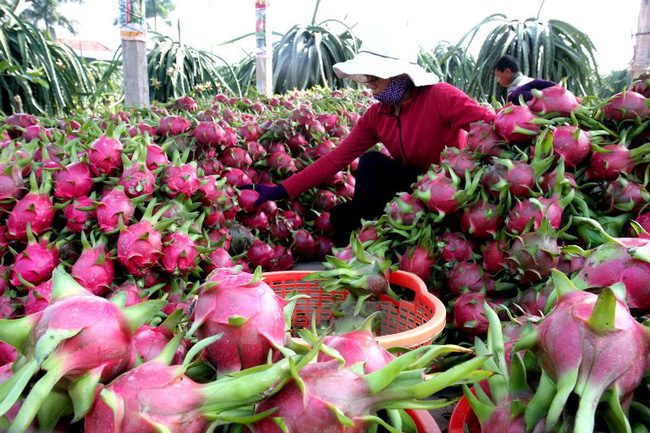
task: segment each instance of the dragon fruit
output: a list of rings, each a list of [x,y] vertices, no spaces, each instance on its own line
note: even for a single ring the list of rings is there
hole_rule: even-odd
[[[133,154],[132,160],[125,155],[122,156],[124,168],[118,184],[124,188],[124,191],[128,197],[133,198],[141,196],[149,196],[154,192],[156,185],[156,178],[155,174],[151,172],[146,163],[147,154],[139,149]]]
[[[123,186],[118,186],[105,193],[97,205],[96,214],[99,227],[101,231],[105,233],[113,231],[119,227],[120,221],[124,224],[129,224],[133,218],[135,211],[135,207],[133,203],[125,193]]]
[[[627,119],[634,119],[638,118],[644,120],[650,116],[650,109],[647,104],[645,96],[633,91],[629,90],[624,92],[618,93],[607,100],[602,108],[603,114],[606,119],[611,121],[618,122]]]
[[[153,144],[147,144],[146,160],[146,164],[148,169],[153,171],[162,166],[169,165],[170,161],[167,156],[165,152],[160,146]]]
[[[493,240],[485,243],[483,247],[483,268],[488,272],[493,275],[507,267],[507,263],[506,258],[510,249],[509,246],[505,240]]]
[[[192,98],[188,96],[184,96],[177,99],[174,103],[174,108],[178,110],[185,110],[190,112],[194,112],[198,110],[198,105],[196,101]]]
[[[178,324],[183,317],[183,312],[180,308],[166,318],[161,324],[155,327],[145,323],[136,330],[132,339],[133,349],[141,361],[145,362],[153,360],[159,356],[177,333],[176,328]],[[170,365],[178,365],[182,364],[188,349],[187,342],[182,340],[175,352]],[[134,364],[131,368],[135,367]]]
[[[161,118],[156,129],[156,133],[160,136],[166,137],[167,136],[174,136],[179,135],[190,130],[192,126],[190,120],[183,118],[185,117],[174,115],[170,115]]]
[[[151,268],[158,264],[163,248],[161,232],[156,228],[156,224],[165,209],[161,209],[154,215],[152,215],[155,204],[155,200],[151,200],[141,220],[134,224],[121,228],[117,243],[117,261],[123,265],[129,273],[138,276],[143,276],[149,272]]]
[[[640,212],[650,201],[650,193],[646,190],[645,186],[632,180],[629,180],[620,175],[617,179],[605,182],[602,187],[605,193],[600,203],[603,209],[607,209],[610,214],[617,214],[629,212]]]
[[[97,211],[96,211],[93,198],[86,196],[73,199],[63,210],[63,212],[67,221],[66,229],[74,233],[80,233],[94,224],[97,217]]]
[[[553,234],[547,223],[544,221],[539,230],[531,232],[527,232],[515,238],[510,250],[507,261],[509,270],[515,273],[517,277],[524,283],[529,283],[536,282],[550,275],[551,269],[555,268],[559,262],[560,250],[557,239]]]
[[[198,246],[195,240],[189,234],[190,225],[195,221],[189,221],[176,231],[165,235],[163,239],[162,257],[160,259],[160,264],[163,270],[170,275],[179,276],[185,276],[197,269],[197,265],[199,254]]]
[[[540,124],[534,122],[537,117],[526,105],[515,105],[509,102],[495,114],[494,125],[496,131],[507,143],[518,144],[530,142],[533,138],[539,134],[540,130]]]
[[[122,374],[98,392],[94,405],[85,419],[84,429],[85,433],[108,433],[146,431],[152,428],[177,433],[199,433],[207,431],[215,418],[223,411],[244,407],[259,399],[277,384],[287,378],[290,373],[289,359],[282,360],[272,365],[239,373],[238,377],[225,377],[210,383],[201,384],[194,381],[185,375],[189,362],[198,352],[193,348],[186,357],[183,365],[167,365],[172,359],[174,346],[171,342],[158,357]],[[201,341],[194,348],[202,349]],[[205,342],[215,341],[214,336]],[[298,368],[302,365],[298,361]]]
[[[94,182],[91,174],[89,165],[81,161],[77,161],[69,164],[56,174],[56,179],[54,185],[54,196],[61,199],[71,198],[75,198],[88,195],[94,186]]]
[[[580,218],[596,227],[604,237],[605,243],[586,253],[587,259],[583,266],[573,279],[574,284],[580,289],[595,288],[601,288],[613,285],[620,282],[624,284],[626,289],[626,303],[631,308],[645,311],[650,309],[650,253],[650,239],[638,238],[613,238],[596,221]]]
[[[525,161],[519,160],[511,160],[499,158],[493,158],[493,163],[487,167],[487,171],[481,176],[481,182],[486,190],[490,192],[493,196],[498,198],[504,189],[508,190],[512,196],[519,197],[526,197],[531,195],[531,191],[535,184],[536,177],[534,168]]]
[[[440,250],[440,258],[446,262],[456,262],[470,260],[478,250],[478,243],[473,239],[467,237],[463,232],[455,232],[445,231],[437,240],[437,245]]]
[[[502,206],[491,203],[485,200],[482,200],[464,209],[460,217],[461,228],[464,233],[478,239],[493,239],[501,228],[503,223]]]
[[[33,125],[38,125],[38,119],[34,115],[23,113],[15,113],[11,115],[6,117],[5,123],[11,127],[8,130],[9,135],[13,138],[19,137],[22,132],[26,128]]]
[[[446,273],[446,287],[453,295],[458,295],[464,292],[481,292],[489,295],[493,293],[495,289],[495,282],[490,275],[485,274],[481,266],[475,262],[464,261],[453,263]]]
[[[162,190],[168,195],[173,198],[183,194],[187,199],[196,193],[201,185],[201,182],[198,178],[196,164],[195,162],[186,163],[182,163],[179,158],[174,158],[173,163],[165,168],[163,172],[163,183]]]
[[[414,374],[438,352],[460,351],[459,346],[426,346],[401,356],[377,371],[365,375],[355,370],[342,366],[338,360],[308,364],[300,370],[297,375],[280,389],[259,403],[255,413],[260,414],[273,409],[271,414],[255,423],[255,431],[259,433],[279,433],[283,431],[298,431],[306,433],[324,432],[359,433],[366,431],[373,422],[385,423],[374,416],[376,411],[385,407],[426,407],[425,401],[420,400],[465,377],[472,377],[471,381],[483,374],[475,371],[488,358],[484,356],[472,359],[446,371],[434,375]]]
[[[468,149],[473,152],[477,152],[480,154],[491,156],[499,156],[503,150],[502,145],[505,143],[503,139],[496,131],[493,124],[490,124],[482,121],[471,124],[467,137],[468,145]]]
[[[422,201],[431,212],[435,212],[438,216],[433,220],[436,222],[440,221],[446,215],[454,214],[473,194],[480,180],[480,176],[476,176],[465,185],[465,190],[461,186],[461,180],[452,170],[448,171],[449,176],[445,175],[443,171],[431,169],[423,176],[419,179],[415,185],[412,193],[413,197]]]
[[[37,313],[43,310],[50,305],[52,288],[52,278],[36,286],[28,288],[28,294],[24,302],[24,311],[25,315],[29,315]],[[6,345],[6,343],[2,343],[2,345]]]
[[[5,236],[9,239],[13,239],[23,241],[27,241],[27,227],[29,224],[33,234],[39,235],[51,229],[56,211],[49,193],[51,185],[49,178],[45,173],[40,188],[37,184],[34,173],[30,177],[30,183],[31,187],[29,192],[15,203],[6,221],[7,231]]]
[[[208,358],[219,374],[226,374],[264,364],[270,351],[275,351],[284,344],[285,322],[283,310],[285,303],[261,278],[261,268],[257,268],[254,275],[234,268],[220,268],[211,273],[200,289],[195,309],[194,322],[188,334],[192,335],[195,331],[200,340],[223,332],[222,338],[206,348]],[[223,309],[224,302],[229,306]]]
[[[91,144],[90,148],[87,154],[91,171],[97,176],[103,175],[112,176],[122,167],[122,156],[123,146],[119,139],[115,137],[110,137],[105,134],[103,134]]]
[[[440,157],[440,165],[449,167],[457,176],[465,176],[465,171],[473,172],[478,165],[478,161],[471,152],[465,149],[460,149],[453,147],[448,147],[443,150]]]
[[[519,201],[513,206],[508,215],[506,226],[510,232],[518,234],[524,233],[528,229],[535,230],[539,230],[545,218],[551,227],[559,230],[562,220],[563,211],[572,200],[575,194],[573,188],[568,195],[561,198],[555,197],[546,198],[542,197],[538,198],[527,198]]]
[[[421,240],[419,244],[408,248],[400,258],[399,263],[399,269],[403,271],[412,273],[416,275],[426,283],[431,277],[433,273],[433,267],[436,262],[435,254],[433,253],[431,243]]]
[[[570,168],[575,167],[587,157],[591,152],[590,133],[583,130],[576,126],[568,125],[556,127],[552,132],[553,142],[553,153],[563,160],[565,167]]]
[[[530,349],[538,356],[542,367],[557,384],[557,390],[547,411],[546,426],[551,429],[556,425],[571,393],[577,394],[580,398],[574,422],[574,431],[580,433],[593,431],[597,406],[607,391],[612,391],[611,397],[606,399],[613,417],[621,427],[621,431],[630,431],[629,424],[623,412],[630,404],[634,390],[638,387],[648,366],[647,354],[650,346],[647,331],[631,316],[627,307],[622,300],[621,286],[607,287],[598,295],[578,290],[565,275],[553,270],[553,281],[558,294],[556,308],[530,333],[521,337],[515,345],[514,350]]]
[[[42,369],[46,372],[32,387],[8,431],[21,432],[26,430],[55,386],[61,391],[69,393],[74,409],[74,420],[80,420],[91,407],[97,384],[109,381],[123,371],[130,359],[132,334],[141,324],[162,307],[165,301],[151,301],[126,309],[120,309],[105,299],[93,295],[78,284],[59,267],[53,272],[53,285],[50,305],[41,312],[18,319],[0,321],[0,340],[10,344],[25,356],[24,363],[14,371],[15,381],[10,381],[10,392],[4,394],[0,406],[0,413],[4,414],[14,405],[30,379]]]
[[[96,295],[101,295],[107,292],[113,282],[115,272],[114,268],[113,259],[106,247],[108,240],[103,236],[97,241],[92,237],[90,243],[83,232],[81,239],[83,247],[83,251],[72,267],[71,272],[71,276],[82,286],[87,290]]]
[[[13,266],[13,276],[11,281],[12,285],[17,287],[26,282],[33,285],[37,285],[50,279],[53,271],[59,264],[59,252],[56,244],[49,244],[47,236],[44,236],[37,241],[32,234],[28,225],[27,233],[28,244],[22,252],[16,256]]]
[[[390,224],[395,228],[403,230],[407,230],[415,227],[417,223],[423,219],[427,213],[424,203],[407,192],[403,192],[398,195],[385,206],[385,213]]]
[[[620,144],[611,144],[596,148],[591,157],[585,175],[588,180],[615,180],[621,173],[630,174],[634,168],[644,157],[650,148],[650,143],[631,150]]]
[[[580,111],[581,106],[580,103],[573,93],[567,90],[564,86],[559,84],[540,90],[536,89],[532,89],[532,99],[526,102],[531,111],[542,116],[549,113],[555,113],[559,116],[569,117],[573,112]]]

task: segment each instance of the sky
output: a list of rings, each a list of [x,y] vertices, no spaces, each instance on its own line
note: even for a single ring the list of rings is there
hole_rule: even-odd
[[[433,48],[439,41],[458,42],[463,35],[489,15],[497,13],[504,14],[509,20],[536,17],[542,4],[539,20],[559,19],[567,22],[588,35],[596,47],[596,58],[601,74],[627,68],[633,56],[634,36],[636,31],[641,0],[487,0],[402,0],[398,2],[386,0],[321,0],[315,22],[319,23],[327,19],[340,20],[355,28],[355,32],[362,40],[364,33],[374,26],[406,25],[425,50]],[[223,45],[225,42],[255,31],[255,0],[176,0],[176,10],[169,18],[171,26],[158,20],[157,31],[179,40],[188,45],[215,53],[229,62],[235,62],[248,52],[254,52],[255,42],[253,37],[246,38],[236,44]],[[112,24],[118,13],[118,0],[86,0],[84,5],[69,3],[61,5],[62,12],[75,23],[78,34],[74,38],[101,42],[114,51],[120,44],[119,29]],[[267,25],[274,32],[284,33],[296,24],[310,24],[317,0],[271,0]],[[482,39],[480,35],[469,51],[476,57]],[[57,37],[73,37],[60,30]],[[344,28],[333,23],[331,29]]]

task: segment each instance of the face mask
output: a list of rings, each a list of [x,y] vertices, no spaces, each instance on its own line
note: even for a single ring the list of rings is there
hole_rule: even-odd
[[[393,105],[400,101],[403,97],[410,84],[410,79],[406,76],[401,76],[399,77],[394,77],[392,78],[384,91],[377,95],[372,95],[377,101],[383,102],[389,105]]]

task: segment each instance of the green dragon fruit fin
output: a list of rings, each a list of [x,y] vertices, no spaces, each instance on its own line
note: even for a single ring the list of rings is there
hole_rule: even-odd
[[[96,389],[100,380],[104,367],[103,365],[92,370],[76,381],[74,383],[69,389],[69,393],[74,409],[74,417],[72,422],[78,421],[84,417],[90,409],[94,400]]]
[[[142,302],[123,309],[122,311],[132,333],[133,333],[143,324],[163,308],[166,304],[166,300],[149,300],[151,301]]]
[[[611,288],[607,287],[599,294],[591,316],[587,321],[588,326],[593,330],[597,332],[605,332],[615,330],[615,315],[617,303],[616,298]]]
[[[37,416],[39,429],[45,432],[53,431],[61,417],[72,412],[72,407],[70,398],[67,392],[55,389],[50,392],[39,409]]]
[[[74,295],[91,295],[91,293],[82,286],[64,270],[63,265],[59,265],[52,273],[52,285],[51,300],[52,302],[63,297]]]
[[[564,273],[563,273],[554,269],[550,272],[555,289],[558,293],[558,299],[567,294],[579,290]]]
[[[16,319],[0,319],[0,340],[10,345],[23,354],[24,345],[36,322],[36,319],[41,315],[35,314]]]

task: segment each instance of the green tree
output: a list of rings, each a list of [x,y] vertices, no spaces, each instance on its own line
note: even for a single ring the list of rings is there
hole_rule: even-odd
[[[22,9],[20,3],[28,7],[19,15],[23,19],[37,27],[45,29],[54,37],[56,33],[56,27],[63,27],[75,35],[74,23],[59,12],[59,6],[63,3],[72,3],[83,4],[86,0],[32,0],[29,2],[22,0],[0,0],[0,5],[8,6],[11,9]]]
[[[498,85],[493,72],[493,67],[499,57],[505,54],[510,54],[517,58],[523,73],[536,78],[541,78],[557,82],[566,79],[567,88],[578,95],[590,95],[596,93],[599,77],[594,54],[595,48],[589,37],[567,22],[557,20],[541,21],[537,18],[529,18],[523,21],[507,19],[504,14],[496,14],[488,17],[463,36],[459,45],[468,37],[470,45],[478,31],[488,26],[492,27],[481,47],[476,60],[476,69],[467,90],[470,95],[476,98],[484,98],[488,96],[505,97],[505,90]]]
[[[154,19],[154,31],[157,31],[157,22],[159,18],[166,20],[170,13],[175,10],[176,6],[174,0],[145,0],[145,19]]]

